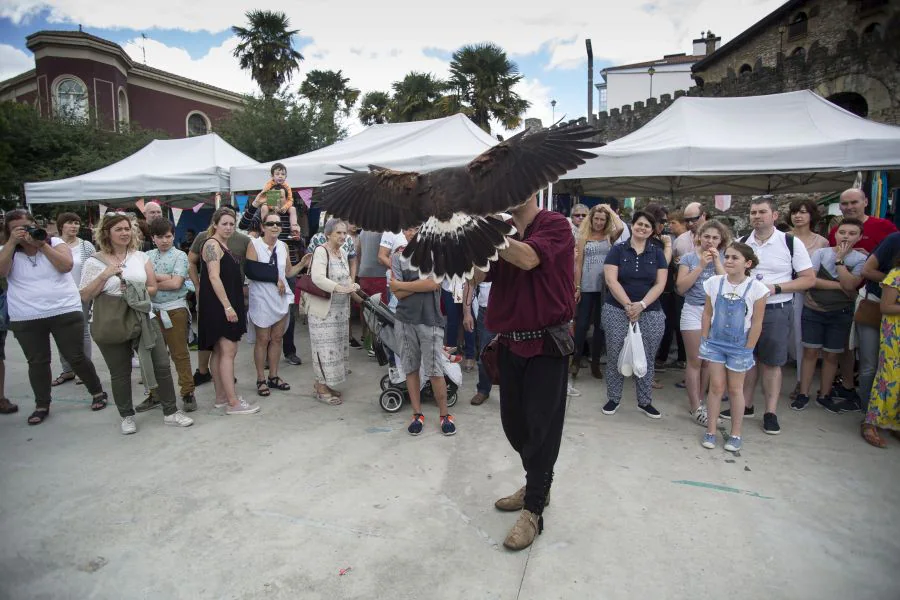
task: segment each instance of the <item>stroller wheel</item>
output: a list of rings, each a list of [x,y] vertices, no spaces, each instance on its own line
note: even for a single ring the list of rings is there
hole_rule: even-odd
[[[380,386],[382,391],[387,390],[391,385],[390,377],[389,374],[385,374],[381,379],[380,382]]]
[[[452,391],[448,390],[447,405],[449,407],[455,406],[458,400],[458,395],[456,391]]]
[[[390,413],[395,413],[401,410],[403,404],[404,398],[403,392],[395,388],[390,388],[390,387],[382,392],[380,396],[380,404],[383,410]]]

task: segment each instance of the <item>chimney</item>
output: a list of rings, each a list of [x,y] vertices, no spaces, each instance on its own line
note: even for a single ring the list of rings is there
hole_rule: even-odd
[[[700,37],[697,39],[692,40],[692,55],[698,56],[700,55],[704,55],[706,50],[705,32],[701,32]]]
[[[708,56],[717,50],[719,46],[721,41],[721,37],[715,35],[712,31],[708,31],[705,40],[706,50],[705,54]]]

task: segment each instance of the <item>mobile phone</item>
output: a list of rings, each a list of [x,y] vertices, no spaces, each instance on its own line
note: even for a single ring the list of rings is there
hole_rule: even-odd
[[[266,192],[266,202],[268,206],[272,208],[276,208],[280,205],[281,199],[281,190],[275,189]]]

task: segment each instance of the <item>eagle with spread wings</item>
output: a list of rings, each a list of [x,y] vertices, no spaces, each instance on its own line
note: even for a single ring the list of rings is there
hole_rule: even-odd
[[[589,139],[597,133],[592,127],[580,125],[546,129],[528,129],[488,149],[464,166],[444,168],[425,173],[399,171],[370,165],[368,172],[347,168],[327,182],[323,190],[323,209],[366,230],[398,232],[411,227],[420,227],[416,237],[409,242],[403,254],[423,277],[429,277],[439,282],[446,277],[454,280],[471,278],[475,268],[488,271],[490,261],[497,260],[499,251],[508,247],[507,236],[516,233],[511,225],[494,216],[524,204],[539,190],[595,155],[585,150],[598,145]]]

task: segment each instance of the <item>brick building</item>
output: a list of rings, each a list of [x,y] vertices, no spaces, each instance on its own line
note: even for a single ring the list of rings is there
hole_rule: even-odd
[[[117,130],[128,124],[136,124],[143,128],[163,130],[174,138],[205,134],[213,130],[217,121],[242,105],[242,95],[134,62],[118,44],[80,31],[39,31],[27,37],[27,46],[34,54],[35,68],[0,83],[0,101],[13,101],[31,104],[43,115],[64,114],[79,117],[95,116],[100,127],[109,130]]]

